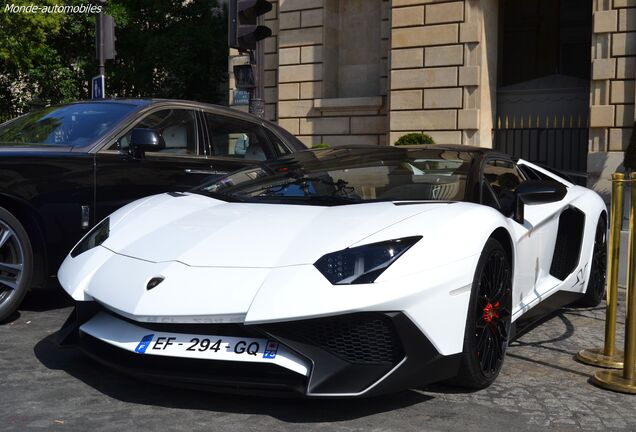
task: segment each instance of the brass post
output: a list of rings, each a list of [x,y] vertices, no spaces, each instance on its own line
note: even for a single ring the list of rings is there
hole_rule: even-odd
[[[579,361],[591,365],[619,369],[623,367],[623,352],[616,350],[615,345],[617,313],[617,301],[620,247],[620,235],[623,213],[624,173],[614,173],[612,178],[611,217],[609,235],[607,294],[607,303],[605,327],[605,340],[604,347],[582,350],[576,356]]]
[[[628,289],[628,299],[625,338],[625,347],[624,366],[622,371],[610,371],[606,370],[597,372],[591,380],[598,386],[611,390],[625,393],[636,394],[636,281],[636,272],[632,271],[636,268],[636,240],[636,229],[635,225],[636,209],[636,173],[632,173],[630,178],[631,182],[631,198],[629,231],[631,254],[630,270]]]

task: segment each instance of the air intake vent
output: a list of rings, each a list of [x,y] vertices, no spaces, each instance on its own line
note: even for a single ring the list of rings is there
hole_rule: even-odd
[[[550,274],[560,280],[565,280],[576,268],[579,262],[585,223],[585,214],[576,208],[568,208],[560,216],[556,243],[550,271]]]
[[[367,314],[361,313],[344,316],[288,323],[279,327],[281,334],[295,340],[317,346],[350,363],[361,364],[395,364],[403,358],[404,354],[397,334],[389,318],[380,314]]]

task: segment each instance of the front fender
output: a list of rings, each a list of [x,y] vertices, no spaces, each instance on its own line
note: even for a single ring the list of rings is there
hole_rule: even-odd
[[[497,211],[489,207],[471,203],[453,203],[438,211],[422,213],[400,223],[385,229],[366,238],[354,246],[411,236],[421,235],[422,239],[411,248],[383,273],[376,281],[382,281],[451,264],[473,256],[481,254],[487,239],[498,229],[503,227],[510,235],[510,224],[514,223]],[[474,274],[474,269],[468,269]]]

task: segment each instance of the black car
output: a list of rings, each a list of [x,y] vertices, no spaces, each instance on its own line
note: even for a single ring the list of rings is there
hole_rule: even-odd
[[[305,149],[304,145],[289,133],[273,124],[235,110],[187,101],[142,99],[119,99],[81,102],[45,108],[22,116],[0,125],[0,321],[7,318],[17,307],[29,288],[51,286],[47,282],[56,272],[64,257],[75,243],[97,222],[127,203],[144,196],[169,191],[183,191],[212,178],[224,175],[258,161],[276,159],[289,153]]]

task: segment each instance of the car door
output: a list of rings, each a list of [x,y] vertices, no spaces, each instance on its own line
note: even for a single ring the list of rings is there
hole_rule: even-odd
[[[551,258],[558,227],[558,216],[562,206],[561,202],[529,206],[525,206],[524,213],[525,219],[523,224],[519,224],[512,219],[516,203],[516,189],[526,178],[514,162],[504,159],[491,158],[486,160],[483,167],[482,198],[482,203],[496,208],[509,218],[516,238],[517,250],[514,266],[515,270],[514,276],[516,289],[513,295],[513,309],[517,310],[530,307],[539,299],[559,283],[550,275]]]
[[[162,107],[146,113],[115,139],[96,154],[96,222],[131,201],[146,196],[169,191],[184,191],[210,180],[212,178],[227,174],[230,169],[239,169],[239,164],[234,166],[213,160],[209,157],[210,150],[202,128],[200,110],[180,107]],[[152,128],[162,135],[166,144],[165,148],[156,152],[146,152],[143,158],[133,158],[129,152],[129,142],[131,133],[133,128]]]

